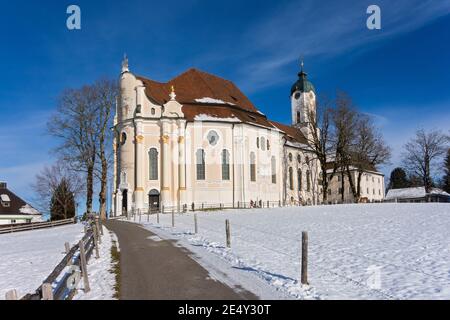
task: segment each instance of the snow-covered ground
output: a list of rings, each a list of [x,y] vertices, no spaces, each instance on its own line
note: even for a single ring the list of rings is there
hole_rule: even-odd
[[[64,243],[68,242],[72,245],[76,244],[83,236],[84,229],[83,224],[79,223],[60,227],[0,235],[0,300],[4,300],[6,292],[12,289],[16,289],[20,297],[37,289],[65,255]],[[100,259],[95,259],[95,255],[89,260],[88,270],[90,277],[90,284],[92,291],[85,296],[89,298],[104,299],[112,299],[114,282],[114,276],[108,272],[111,263],[110,252],[112,240],[112,235],[105,229],[100,254]],[[84,298],[80,293],[77,298]]]
[[[113,241],[118,242],[115,234],[110,231],[105,227],[103,227],[104,235],[102,238],[102,243],[100,244],[99,257],[97,260],[95,257],[95,250],[87,266],[88,271],[88,275],[91,291],[84,293],[83,288],[83,281],[79,281],[79,289],[77,294],[75,295],[74,300],[112,300],[114,295],[115,276],[113,272],[112,273],[113,263],[111,253],[111,248],[113,244]]]
[[[60,261],[65,254],[64,242],[68,242],[72,245],[79,241],[83,236],[83,224],[72,224],[59,227],[0,235],[0,300],[5,299],[5,293],[9,290],[16,289],[20,297],[28,293],[34,292]]]
[[[175,228],[171,228],[171,214],[161,215],[160,225],[156,224],[156,217],[151,215],[149,223],[142,223],[149,229],[163,238],[177,239],[179,244],[194,252],[200,263],[207,267],[213,263],[215,275],[226,274],[223,278],[241,279],[243,287],[256,293],[263,292],[263,298],[330,299],[450,299],[450,204],[408,204],[386,203],[382,204],[369,204],[241,210],[233,210],[197,213],[199,233],[194,235],[194,221],[192,213],[175,216]],[[308,273],[310,286],[302,286],[298,280],[300,275],[301,231],[309,231],[309,258]],[[232,237],[231,249],[225,248],[225,218],[230,220]],[[274,295],[267,297],[268,291],[263,286],[273,288]]]

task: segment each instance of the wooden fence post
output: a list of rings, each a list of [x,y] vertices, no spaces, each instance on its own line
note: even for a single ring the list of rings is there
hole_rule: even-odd
[[[301,268],[301,284],[308,284],[307,270],[308,258],[308,234],[305,230],[302,233],[302,249]]]
[[[85,252],[84,243],[81,239],[79,242],[80,258],[81,271],[83,276],[84,286],[85,293],[90,291],[90,287],[88,278],[87,265]]]
[[[97,227],[98,226],[94,225],[94,235],[93,237],[94,241],[94,245],[96,253],[96,259],[100,258],[99,257],[99,253],[98,244],[99,244],[98,240],[99,236],[98,238],[98,232]]]
[[[102,219],[98,219],[99,225],[100,236],[103,236],[103,224]]]
[[[198,226],[197,215],[195,212],[194,217],[194,233],[197,234],[198,232]]]
[[[229,249],[231,246],[231,239],[230,228],[230,224],[228,219],[227,218],[225,222],[226,232],[226,245]]]
[[[171,212],[172,218],[172,227],[175,227],[175,222],[174,211],[172,208],[172,214]]]
[[[12,289],[12,290],[7,291],[5,295],[5,299],[8,300],[18,300],[18,295],[16,289]]]
[[[52,285],[49,283],[46,283],[42,284],[42,299],[45,300],[54,300],[52,288]]]
[[[65,250],[66,254],[68,254],[70,250],[70,244],[67,242],[65,242]]]
[[[95,221],[95,226],[97,230],[97,234],[96,237],[99,244],[101,244],[101,238],[99,232],[99,220],[98,216],[96,216]]]

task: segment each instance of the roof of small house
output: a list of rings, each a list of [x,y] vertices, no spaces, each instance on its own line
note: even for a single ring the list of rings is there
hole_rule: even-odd
[[[425,191],[425,187],[410,187],[412,188],[407,188],[391,189],[387,191],[386,198],[387,200],[392,199],[405,199],[422,198],[426,196],[427,194]],[[431,192],[427,195],[440,195],[450,197],[450,194],[440,189],[436,188],[432,188]]]
[[[34,208],[14,193],[7,188],[6,183],[2,183],[0,186],[0,215],[36,215],[40,214],[39,211]]]
[[[173,86],[176,95],[176,99],[182,106],[182,110],[185,116],[188,121],[211,121],[235,123],[246,123],[271,129],[283,131],[286,135],[288,143],[292,143],[293,146],[306,143],[306,139],[301,131],[294,127],[271,121],[261,112],[252,103],[233,82],[197,69],[193,68],[188,70],[165,83],[156,81],[140,76],[135,77],[142,81],[145,87],[145,93],[150,100],[160,105],[167,103]]]

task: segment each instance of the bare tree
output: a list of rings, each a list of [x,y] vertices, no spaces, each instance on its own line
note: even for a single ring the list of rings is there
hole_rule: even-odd
[[[118,95],[118,87],[116,81],[106,80],[99,80],[92,86],[96,99],[95,108],[96,136],[95,140],[97,144],[96,150],[99,163],[98,177],[100,182],[99,207],[100,215],[102,219],[106,218],[107,185],[108,179],[108,172],[112,159],[113,154],[110,149],[105,147],[112,144],[113,132],[109,129],[113,126],[112,117],[117,95]]]
[[[355,129],[356,130],[355,139],[351,144],[350,150],[351,152],[351,160],[352,166],[356,168],[357,174],[355,183],[350,182],[351,189],[356,203],[359,202],[361,195],[361,182],[364,171],[371,170],[376,170],[379,165],[388,163],[391,156],[390,148],[387,146],[381,134],[374,124],[372,120],[369,116],[360,113],[357,117]],[[347,164],[346,169],[349,180],[353,180],[353,176],[350,171],[350,168]]]
[[[76,173],[72,170],[70,170],[60,161],[53,165],[44,167],[40,173],[36,175],[35,182],[31,185],[37,196],[37,204],[40,209],[45,212],[49,210],[52,203],[52,200],[58,203],[59,207],[63,208],[64,213],[67,217],[67,212],[72,204],[72,200],[80,196],[84,189],[83,179]],[[73,198],[69,199],[63,194],[57,191],[62,182],[64,184],[69,192],[73,194]]]
[[[48,129],[51,134],[61,139],[62,143],[55,149],[58,154],[75,172],[82,172],[86,174],[86,207],[88,212],[92,211],[93,196],[95,180],[97,177],[100,183],[99,202],[100,214],[102,218],[106,217],[108,171],[113,153],[106,147],[111,145],[112,137],[112,116],[118,92],[116,81],[100,80],[91,85],[87,85],[79,89],[72,89],[64,91],[59,100],[57,111],[48,123]]]
[[[308,148],[317,160],[320,167],[321,177],[318,177],[318,173],[315,174],[322,187],[322,192],[323,202],[327,203],[327,193],[330,177],[333,177],[336,171],[336,165],[333,169],[329,176],[327,176],[328,163],[331,163],[334,157],[334,150],[333,142],[334,140],[332,128],[332,115],[333,113],[330,102],[326,97],[323,97],[319,104],[317,102],[317,110],[310,110],[307,114],[307,134],[305,134],[306,142]]]
[[[349,173],[349,170],[352,164],[352,148],[356,137],[358,113],[350,97],[345,92],[338,92],[336,100],[336,108],[333,113],[334,133],[334,142],[333,142],[335,153],[335,169],[339,169],[339,173],[341,176],[341,201],[344,202],[345,192],[345,175],[348,175],[348,179],[352,190],[356,189]]]
[[[428,194],[430,192],[433,185],[432,176],[438,162],[439,158],[443,156],[447,150],[447,144],[448,138],[440,131],[431,131],[427,132],[422,129],[416,131],[415,137],[405,144],[403,156],[405,164],[410,173],[419,177],[422,181],[426,191]]]
[[[96,134],[96,123],[95,104],[96,96],[94,90],[89,86],[85,86],[80,89],[69,89],[64,91],[59,98],[57,109],[55,113],[47,123],[48,131],[51,135],[61,139],[61,143],[55,150],[61,160],[65,162],[70,169],[76,172],[83,172],[86,176],[86,210],[91,213],[92,209],[94,182],[94,171],[97,153]]]

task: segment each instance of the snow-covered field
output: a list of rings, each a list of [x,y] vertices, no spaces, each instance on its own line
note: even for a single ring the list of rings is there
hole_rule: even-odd
[[[450,204],[405,204],[387,203],[382,204],[349,205],[218,211],[206,213],[197,213],[199,233],[195,236],[193,214],[175,215],[175,228],[171,228],[171,214],[161,215],[160,225],[156,224],[156,217],[151,215],[149,223],[143,222],[146,227],[160,236],[179,240],[179,244],[194,252],[200,262],[208,267],[209,262],[214,261],[214,273],[227,273],[227,277],[245,279],[240,285],[254,292],[261,292],[261,285],[270,287],[274,293],[272,298],[323,299],[450,299]],[[300,274],[301,231],[309,231],[309,260],[308,273],[310,286],[302,286],[298,281]],[[232,237],[231,249],[225,248],[225,218],[230,220]],[[267,290],[262,290],[268,299]],[[143,216],[141,221],[146,221],[147,217]]]
[[[5,299],[5,294],[8,290],[16,289],[20,297],[37,289],[65,255],[64,243],[68,242],[72,245],[76,244],[83,236],[83,225],[79,223],[53,228],[0,235],[0,300]],[[100,252],[100,259],[96,260],[95,255],[90,259],[88,267],[92,292],[86,295],[88,298],[105,299],[111,298],[113,294],[114,276],[108,272],[99,272],[109,270],[111,262],[110,252],[112,240],[112,236],[105,227],[102,246]],[[82,299],[84,294],[79,294],[77,298]]]

